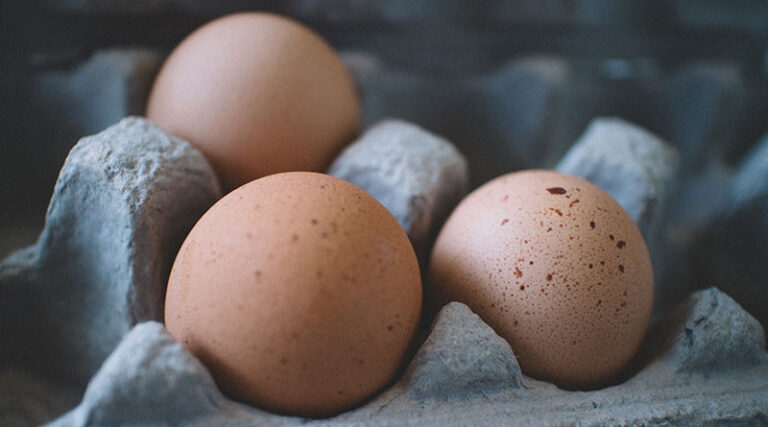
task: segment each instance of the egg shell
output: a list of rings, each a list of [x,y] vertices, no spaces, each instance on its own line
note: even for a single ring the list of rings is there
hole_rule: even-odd
[[[418,323],[421,310],[421,279],[417,260],[406,234],[391,214],[369,194],[344,180],[307,171],[271,175],[242,186],[219,201],[202,217],[185,240],[173,266],[168,285],[165,310],[166,329],[207,365],[222,390],[231,397],[272,411],[303,416],[327,416],[352,407],[385,386],[397,372]]]
[[[587,388],[597,386],[620,372],[637,351],[647,330],[653,301],[653,278],[650,258],[641,233],[626,212],[607,194],[587,181],[555,172],[535,170],[512,173],[490,181],[466,197],[453,212],[438,236],[430,261],[430,291],[443,302],[456,300],[465,303],[510,343],[524,373],[569,388]]]
[[[348,72],[332,48],[310,29],[290,19],[271,14],[250,12],[230,15],[214,20],[189,35],[170,55],[160,70],[150,94],[147,107],[147,118],[174,134],[192,143],[205,154],[218,174],[225,192],[267,174],[296,170],[323,171],[338,151],[357,134],[360,126],[360,108],[355,88]]]

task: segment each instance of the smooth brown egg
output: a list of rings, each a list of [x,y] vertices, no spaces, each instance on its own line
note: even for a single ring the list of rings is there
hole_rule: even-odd
[[[609,195],[585,180],[549,171],[521,171],[494,179],[467,196],[454,211],[439,234],[431,256],[430,284],[435,295],[444,302],[455,300],[465,303],[509,342],[524,373],[569,388],[594,387],[618,374],[638,350],[648,327],[653,299],[653,280],[651,263],[643,237],[629,216]]]
[[[191,142],[205,154],[217,172],[226,191],[257,178],[274,173],[300,170],[323,171],[337,152],[357,134],[360,124],[360,114],[357,95],[349,74],[336,54],[326,42],[306,27],[290,19],[264,13],[239,13],[214,20],[191,34],[172,52],[161,69],[152,89],[147,106],[147,118],[174,134]]]
[[[396,374],[420,318],[422,290],[418,262],[405,232],[388,210],[367,193],[346,181],[326,175],[306,172],[275,174],[246,184],[221,199],[197,223],[182,245],[169,278],[165,309],[165,325],[172,335],[205,363],[222,390],[233,398],[273,411],[301,416],[326,416],[353,407],[386,385]]]

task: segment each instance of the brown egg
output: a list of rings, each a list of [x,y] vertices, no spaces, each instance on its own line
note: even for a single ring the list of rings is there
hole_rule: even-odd
[[[222,390],[233,398],[277,412],[307,416],[327,416],[356,405],[386,385],[396,373],[417,326],[421,308],[421,281],[417,259],[407,236],[393,216],[369,194],[342,179],[310,172],[293,172],[268,176],[244,185],[217,202],[193,228],[177,256],[169,279],[165,309],[166,328],[208,367]]]
[[[587,181],[550,171],[523,171],[502,176],[483,185],[464,199],[452,214],[441,231],[431,255],[430,282],[433,292],[443,301],[455,300],[465,303],[510,343],[524,373],[569,388],[595,387],[620,372],[637,351],[648,327],[653,300],[653,276],[648,251],[640,232],[626,212],[607,194]]]
[[[220,177],[225,191],[271,173],[299,170],[321,171],[329,164],[335,154],[357,134],[361,122],[357,95],[349,74],[338,57],[328,44],[306,27],[289,19],[265,13],[239,13],[214,20],[191,34],[171,53],[158,75],[148,101],[147,117],[170,132],[189,141],[205,153]]]

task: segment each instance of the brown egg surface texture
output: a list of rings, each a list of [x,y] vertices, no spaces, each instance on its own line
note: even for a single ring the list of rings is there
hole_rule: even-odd
[[[417,259],[406,235],[393,216],[370,195],[346,181],[318,173],[294,172],[267,176],[239,188],[216,203],[195,226],[183,244],[172,269],[166,297],[165,320],[167,329],[208,367],[222,390],[233,398],[279,413],[317,417],[331,415],[356,405],[386,385],[396,373],[417,326],[421,309],[421,281]]]
[[[326,42],[306,27],[290,19],[264,13],[239,13],[214,20],[191,34],[171,53],[158,74],[148,101],[146,117],[173,134],[189,141],[204,152],[216,170],[226,191],[259,177],[278,172],[302,170],[321,171],[329,164],[333,156],[358,133],[360,114],[356,91],[348,72],[336,54]]]
[[[464,199],[452,214],[439,234],[431,256],[430,273],[431,291],[443,302],[454,300],[466,303],[510,344],[525,374],[569,388],[588,388],[597,386],[619,373],[640,347],[649,323],[653,299],[652,269],[646,245],[638,229],[623,209],[607,194],[587,181],[555,172],[535,170],[508,174],[486,183]]]

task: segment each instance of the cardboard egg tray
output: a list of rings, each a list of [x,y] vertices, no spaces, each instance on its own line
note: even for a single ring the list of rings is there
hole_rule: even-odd
[[[308,424],[405,425],[552,425],[763,424],[768,423],[768,362],[764,328],[768,321],[766,288],[768,233],[768,141],[763,137],[768,83],[735,63],[691,61],[669,67],[650,60],[592,60],[553,55],[514,56],[481,68],[440,73],[429,67],[411,67],[362,49],[341,52],[361,91],[365,130],[330,166],[327,172],[357,184],[382,202],[405,228],[424,266],[438,227],[465,193],[497,175],[525,168],[551,168],[588,179],[613,196],[639,225],[651,252],[657,282],[653,322],[641,351],[618,379],[598,390],[570,391],[522,374],[512,348],[464,304],[449,303],[424,328],[417,351],[394,381],[361,406],[328,419],[310,420],[274,414],[231,400],[221,394],[204,366],[166,333],[161,321],[164,288],[176,251],[194,222],[221,196],[220,186],[205,158],[196,149],[140,117],[143,101],[163,56],[153,50],[119,49],[98,50],[87,60],[65,68],[47,69],[25,80],[24,107],[52,118],[49,130],[27,129],[30,142],[43,135],[57,141],[47,152],[65,153],[79,137],[59,172],[41,230],[33,223],[24,234],[24,210],[4,225],[6,257],[0,263],[0,425],[287,425]],[[26,163],[14,167],[13,189],[27,177],[31,189],[39,185]]]

